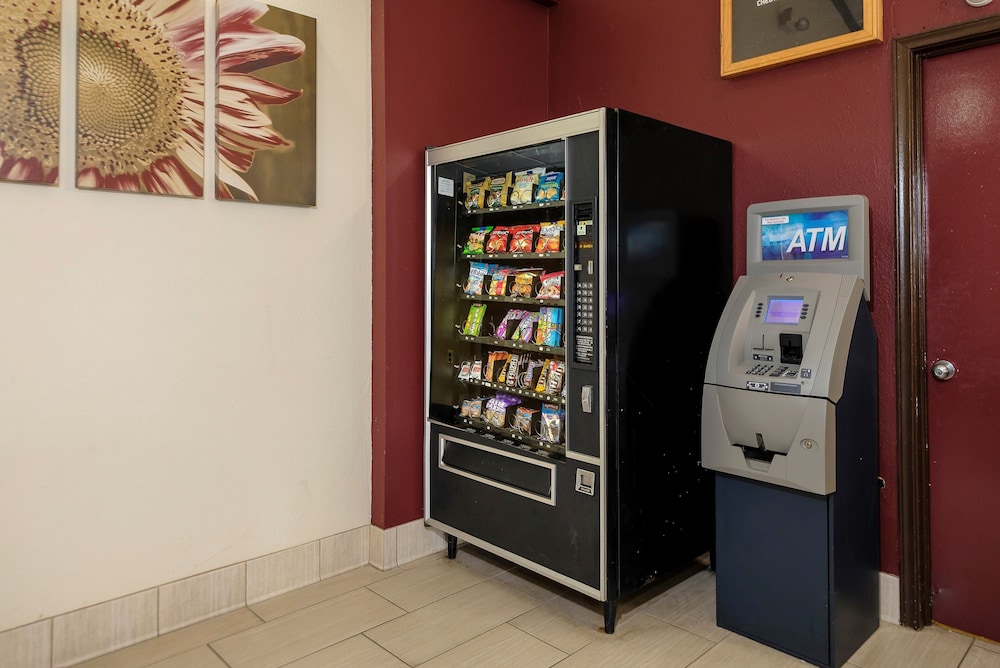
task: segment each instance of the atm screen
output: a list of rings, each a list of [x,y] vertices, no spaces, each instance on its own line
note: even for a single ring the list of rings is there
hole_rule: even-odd
[[[767,309],[765,316],[765,323],[772,324],[783,324],[790,325],[799,323],[803,304],[805,298],[799,297],[791,297],[787,298],[769,298]]]

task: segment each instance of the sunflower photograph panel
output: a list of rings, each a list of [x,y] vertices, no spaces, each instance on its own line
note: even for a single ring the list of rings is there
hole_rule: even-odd
[[[216,128],[216,199],[302,206],[316,206],[317,140],[317,27],[315,18],[251,0],[218,0]]]
[[[205,0],[78,0],[76,169],[76,187],[202,198],[205,157]]]
[[[0,31],[0,181],[58,185],[60,127],[61,45],[61,0],[24,0],[17,3],[0,3],[0,23],[3,27]]]

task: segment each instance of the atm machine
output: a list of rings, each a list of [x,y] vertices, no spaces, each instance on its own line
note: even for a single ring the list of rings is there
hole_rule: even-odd
[[[869,308],[868,201],[862,195],[791,200],[752,205],[747,212],[747,274],[739,279],[725,308],[712,343],[703,392],[702,431],[702,466],[715,471],[717,607],[718,625],[819,666],[840,668],[877,628],[879,617],[878,457],[876,339]]]

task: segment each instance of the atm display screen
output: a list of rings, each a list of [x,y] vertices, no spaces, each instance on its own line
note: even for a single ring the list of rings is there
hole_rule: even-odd
[[[794,212],[761,216],[761,249],[763,261],[786,260],[836,260],[849,258],[848,233],[848,212],[844,210],[832,210],[828,211]]]
[[[805,299],[801,297],[784,297],[780,298],[769,298],[767,309],[765,316],[765,323],[772,324],[783,324],[790,325],[799,323],[803,304]]]

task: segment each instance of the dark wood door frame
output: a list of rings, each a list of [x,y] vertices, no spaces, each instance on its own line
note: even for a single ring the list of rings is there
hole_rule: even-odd
[[[927,359],[925,289],[927,247],[923,138],[923,63],[926,59],[1000,42],[1000,14],[896,39],[893,45],[896,172],[896,209],[897,313],[896,336],[898,467],[899,471],[900,618],[904,625],[919,628],[931,622],[931,598],[929,472],[930,466],[927,409]]]

